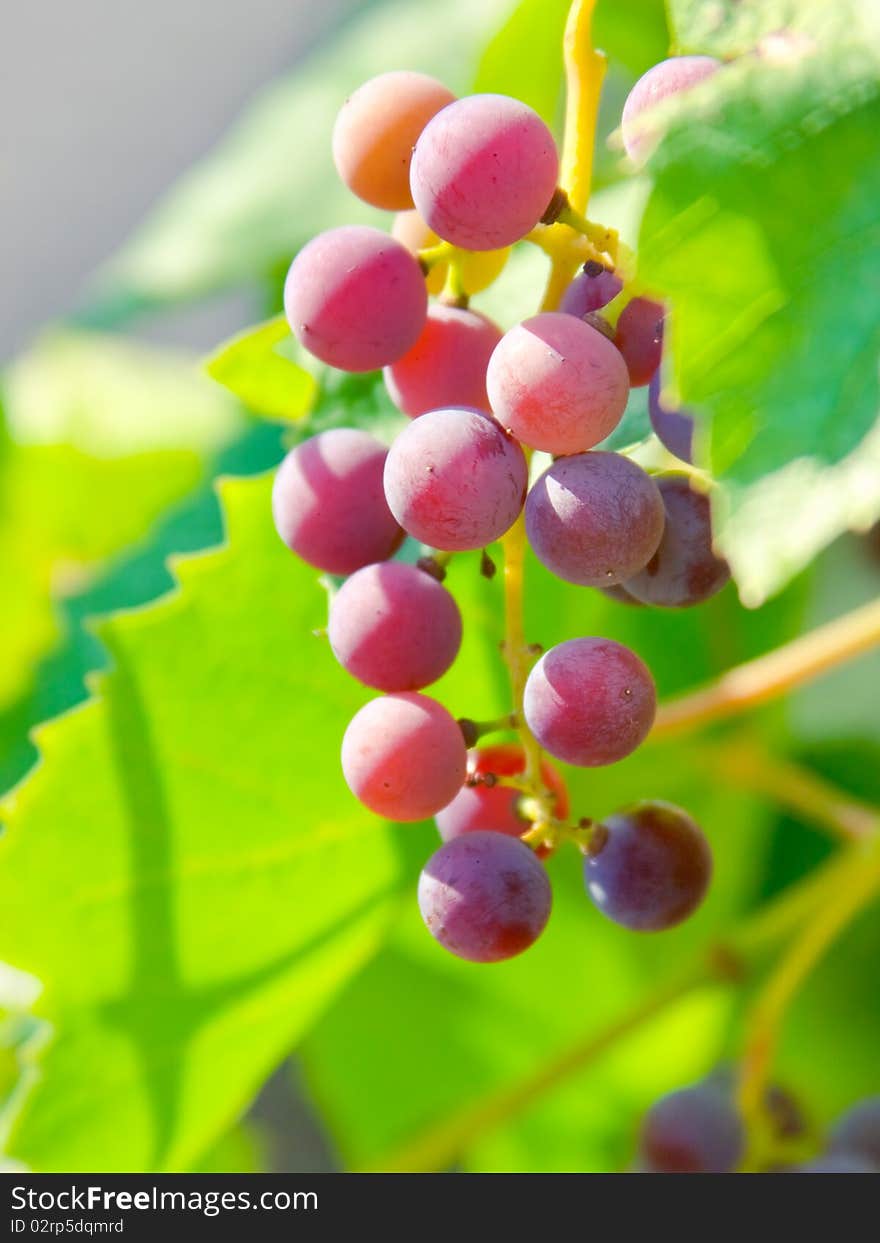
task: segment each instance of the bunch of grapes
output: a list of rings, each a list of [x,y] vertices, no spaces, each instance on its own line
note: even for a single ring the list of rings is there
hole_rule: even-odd
[[[725,585],[729,569],[713,550],[709,502],[686,468],[650,475],[631,458],[599,447],[620,422],[632,387],[649,384],[652,427],[671,454],[690,462],[694,426],[689,414],[665,406],[659,386],[665,307],[651,297],[632,296],[608,255],[585,262],[560,304],[504,331],[467,303],[501,271],[513,244],[568,217],[554,137],[539,116],[522,101],[489,93],[456,99],[442,84],[421,74],[394,71],[367,82],[345,102],[335,126],[332,149],[339,174],[352,191],[374,206],[398,213],[389,234],[368,227],[341,227],[319,234],[295,257],[285,284],[285,312],[298,342],[324,363],[351,373],[381,368],[391,401],[410,419],[388,450],[363,430],[331,429],[293,448],[278,471],[272,501],[277,530],[291,550],[325,573],[347,577],[331,601],[328,638],[336,658],[357,680],[381,693],[354,716],[342,741],[342,771],[356,798],[377,815],[404,822],[435,816],[443,843],[422,870],[419,905],[429,932],[450,951],[473,962],[505,960],[533,944],[548,920],[552,894],[542,861],[564,835],[583,849],[586,892],[604,915],[633,930],[665,930],[688,916],[701,903],[710,879],[711,855],[702,831],[683,810],[658,801],[637,803],[596,825],[585,819],[570,825],[565,781],[543,754],[585,768],[619,762],[641,744],[652,727],[657,699],[652,675],[635,652],[607,638],[581,636],[541,654],[508,723],[519,728],[521,743],[473,749],[480,731],[422,692],[450,668],[461,643],[463,618],[443,579],[450,554],[484,549],[522,522],[535,557],[562,580],[605,592],[634,606],[685,607],[704,601]],[[703,58],[682,57],[659,64],[635,87],[622,116],[624,141],[635,159],[647,142],[640,115],[655,98],[689,85],[708,70]],[[391,559],[407,535],[428,549],[416,564]],[[551,464],[529,485],[529,460],[534,449],[551,456]]]

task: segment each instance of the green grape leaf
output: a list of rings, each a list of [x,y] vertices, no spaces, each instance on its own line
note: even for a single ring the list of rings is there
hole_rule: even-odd
[[[877,419],[879,330],[871,291],[880,283],[880,165],[874,156],[880,119],[880,28],[876,7],[780,3],[762,6],[779,21],[793,15],[774,42],[730,64],[668,107],[668,131],[647,166],[653,182],[639,236],[640,275],[647,287],[663,291],[670,304],[669,340],[674,368],[673,390],[700,414],[705,458],[727,489],[719,509],[721,546],[732,562],[744,600],[758,604],[851,521],[869,522],[876,514],[876,495],[863,504],[846,495],[825,504],[813,522],[813,493],[802,492],[791,509],[796,479],[828,492],[857,474],[862,443]],[[778,471],[777,505],[768,510],[767,499]]]
[[[0,709],[27,689],[36,663],[59,637],[57,601],[82,588],[109,557],[145,535],[166,508],[186,495],[205,477],[208,459],[239,434],[242,424],[239,406],[199,375],[192,357],[88,334],[58,334],[45,338],[10,367],[2,379],[8,434],[0,461],[0,558],[6,573],[3,618],[4,661],[0,662]]]
[[[538,112],[549,125],[555,128],[560,119],[563,89],[562,41],[570,0],[520,0],[507,21],[490,41],[482,54],[473,88],[475,92],[500,93],[520,99]]]
[[[346,720],[367,695],[337,667],[327,646],[311,634],[326,618],[326,599],[313,572],[290,556],[271,526],[269,476],[220,487],[228,524],[228,545],[175,563],[179,588],[150,607],[117,616],[99,625],[112,670],[95,678],[91,701],[36,731],[42,762],[4,802],[0,902],[4,957],[44,984],[36,1013],[52,1037],[39,1054],[37,1078],[11,1128],[9,1156],[39,1170],[169,1170],[190,1168],[235,1119],[256,1089],[344,982],[375,950],[384,932],[406,864],[406,835],[364,814],[344,787],[337,757]]]
[[[290,358],[280,353],[278,347],[291,341],[291,332],[284,316],[280,315],[244,331],[222,345],[206,360],[205,369],[211,377],[233,393],[254,413],[275,419],[297,421],[308,413],[314,401],[316,386],[313,376]]]

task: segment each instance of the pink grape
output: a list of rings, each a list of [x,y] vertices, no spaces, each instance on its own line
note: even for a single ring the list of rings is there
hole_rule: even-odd
[[[525,498],[528,472],[523,450],[489,416],[473,410],[451,408],[429,412],[416,419],[400,433],[389,451],[384,474],[385,493],[392,513],[409,534],[434,548],[453,551],[481,548],[503,535],[518,517]]]
[[[525,513],[528,541],[539,560],[555,575],[569,582],[605,588],[621,583],[645,566],[658,548],[664,531],[664,508],[661,493],[653,479],[635,463],[618,453],[597,451],[558,459],[538,478],[527,496]]]
[[[479,94],[460,99],[446,107],[429,122],[417,141],[409,175],[414,203],[425,223],[443,239],[468,250],[482,251],[506,247],[523,238],[541,219],[555,192],[559,168],[554,138],[543,120],[526,104],[503,95]]]
[[[515,956],[531,946],[546,926],[552,903],[551,887],[544,868],[530,848],[515,838],[491,831],[478,831],[459,836],[441,846],[423,868],[418,887],[418,901],[423,920],[432,936],[452,954],[473,962],[498,962]]]
[[[642,603],[669,608],[683,608],[701,603],[721,590],[730,578],[729,565],[713,551],[710,502],[708,498],[691,487],[687,476],[673,473],[658,477],[657,481],[665,511],[665,524],[662,538],[655,552],[641,571],[624,582],[625,589]]]
[[[692,462],[694,427],[694,417],[686,411],[667,407],[661,400],[660,372],[659,367],[650,380],[648,408],[650,421],[655,434],[666,449],[679,459],[688,463]]]
[[[650,732],[656,709],[656,693],[651,673],[635,653],[613,640],[591,637],[565,641],[545,653],[530,672],[525,689],[524,704],[525,721],[544,749],[560,760],[577,766],[590,767],[615,763],[634,751]]]
[[[478,312],[440,304],[430,307],[422,332],[414,346],[399,360],[384,369],[386,389],[399,410],[412,417],[445,407],[462,406],[488,411],[489,405],[486,389],[486,372],[490,356],[503,335],[493,322]]]
[[[434,700],[417,693],[400,693],[373,699],[357,712],[344,733],[341,755],[343,774],[353,794],[375,814],[397,821],[415,821],[434,815],[454,798],[464,779],[466,768],[466,748],[461,728],[447,710]]]
[[[373,370],[395,361],[414,345],[426,320],[427,296],[423,274],[415,258],[398,242],[375,229],[362,226],[342,226],[317,235],[299,252],[288,271],[284,292],[285,311],[290,327],[300,344],[319,359],[339,369],[356,372]]]
[[[330,609],[328,636],[333,652],[344,668],[367,686],[390,692],[417,690],[437,680],[451,666],[459,650],[462,634],[461,614],[453,597],[434,577],[411,565],[393,561],[365,566],[347,579],[335,596]]]
[[[715,72],[721,65],[713,56],[689,55],[666,59],[649,69],[634,85],[625,102],[622,115],[621,129],[624,146],[631,159],[639,163],[647,157],[659,137],[656,127],[651,127],[644,114],[661,102],[689,89]]]
[[[487,372],[487,387],[492,410],[499,423],[525,444],[555,455],[578,453],[593,447],[612,432],[624,414],[629,390],[626,367],[619,351],[601,332],[571,315],[560,312],[544,312],[524,321],[506,333],[492,355]]]
[[[581,318],[604,307],[616,297],[623,287],[622,279],[612,270],[595,261],[589,261],[584,266],[583,270],[571,283],[563,296],[560,306],[560,311]]]
[[[328,573],[346,575],[370,563],[391,557],[405,536],[388,507],[383,488],[383,473],[388,450],[365,431],[339,428],[323,432],[301,443],[288,453],[277,471],[272,494],[273,517],[278,534],[293,552],[312,565]]]
[[[623,310],[618,320],[615,336],[615,344],[623,357],[632,387],[638,387],[648,384],[659,367],[662,350],[664,309],[661,304],[645,298],[638,297],[631,300]]]
[[[379,208],[395,211],[412,207],[409,173],[413,147],[428,121],[456,97],[443,84],[424,74],[410,71],[392,71],[373,78],[363,84],[346,100],[337,117],[332,136],[333,159],[341,179],[361,199]]]

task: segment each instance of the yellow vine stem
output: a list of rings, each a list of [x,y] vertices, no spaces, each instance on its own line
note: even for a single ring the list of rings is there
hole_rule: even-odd
[[[745,1045],[739,1097],[741,1110],[749,1128],[752,1150],[748,1164],[754,1165],[760,1157],[766,1137],[763,1133],[763,1101],[770,1071],[786,1013],[802,984],[837,938],[866,905],[880,894],[880,834],[875,833],[869,841],[851,850],[837,873],[833,887],[828,887],[825,898],[783,955],[761,991],[752,1009]]]
[[[662,982],[637,1004],[598,1032],[590,1032],[559,1052],[542,1058],[532,1071],[513,1084],[505,1085],[424,1131],[366,1168],[386,1172],[417,1172],[443,1170],[453,1164],[475,1139],[500,1127],[591,1064],[678,1001],[705,985],[739,981],[765,954],[794,933],[837,891],[850,869],[855,849],[863,858],[863,848],[850,848],[841,860],[837,858],[789,889],[720,940],[709,943],[692,963],[673,977]]]
[[[727,718],[759,706],[880,644],[880,599],[863,606],[763,656],[732,669],[711,684],[660,707],[650,736],[652,740],[662,740],[694,729],[704,724]]]
[[[566,109],[561,167],[561,183],[574,210],[580,214],[586,210],[591,188],[595,132],[601,89],[606,69],[606,58],[592,47],[592,22],[595,0],[574,0],[569,11],[564,34],[563,48],[566,77]]]

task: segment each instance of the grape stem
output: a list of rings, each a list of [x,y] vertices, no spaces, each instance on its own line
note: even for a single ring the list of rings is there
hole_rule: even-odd
[[[874,601],[855,610],[758,658],[733,668],[710,685],[660,706],[650,738],[657,741],[680,735],[705,724],[736,715],[772,700],[869,650],[880,642],[880,601]]]
[[[592,177],[594,142],[601,89],[606,69],[606,58],[592,47],[592,22],[595,0],[574,0],[569,10],[563,40],[563,49],[566,80],[566,107],[561,172],[561,183],[574,210],[581,213],[585,210],[589,199]]]

